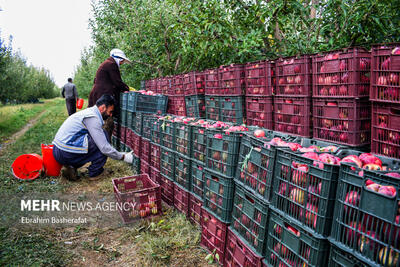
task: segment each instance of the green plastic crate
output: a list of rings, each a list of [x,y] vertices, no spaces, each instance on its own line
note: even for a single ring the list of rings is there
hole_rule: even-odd
[[[218,121],[221,120],[220,100],[218,96],[207,96],[206,94],[205,98],[206,114],[206,118],[212,120]]]
[[[137,92],[129,92],[127,98],[127,107],[126,109],[131,112],[136,112],[136,100],[137,94],[140,94]]]
[[[134,120],[133,116],[134,118],[134,113],[128,110],[126,112],[126,127],[130,129],[132,129],[132,125]]]
[[[160,170],[161,174],[173,181],[174,181],[175,173],[175,152],[167,148],[161,146]]]
[[[190,159],[185,156],[178,153],[176,153],[175,156],[175,166],[174,164],[175,173],[174,177],[176,178],[173,180],[188,191],[190,190],[191,174],[191,163]]]
[[[154,123],[157,119],[157,117],[153,114],[145,114],[144,116],[143,114],[142,131],[142,136],[147,139],[150,140],[152,136],[152,128]]]
[[[151,138],[152,142],[156,144],[161,145],[162,141],[162,131],[161,126],[163,122],[164,121],[159,118],[157,118],[153,123],[151,127]]]
[[[272,199],[271,204],[283,214],[298,221],[306,229],[316,235],[326,237],[330,234],[335,203],[336,192],[339,174],[339,165],[317,162],[312,159],[303,157],[301,152],[294,152],[289,149],[278,148],[277,153],[275,166]],[[351,153],[347,150],[343,150],[338,152],[337,156],[341,158]]]
[[[204,201],[203,205],[206,210],[218,218],[221,222],[226,223],[230,223],[231,221],[232,209],[234,193],[234,181],[232,178],[224,176],[206,168],[205,174],[204,193]]]
[[[400,190],[400,179],[386,175],[390,172],[400,173],[400,160],[381,156],[376,156],[382,160],[383,165],[392,171],[376,171],[358,168],[355,164],[344,162],[341,163],[340,173],[335,206],[335,209],[330,240],[333,244],[363,261],[372,266],[380,265],[385,266],[399,266],[399,262],[396,264],[389,264],[387,258],[395,258],[400,256],[400,217],[399,208],[400,198],[399,194]],[[373,183],[382,186],[391,186],[394,192],[375,189],[367,186]],[[349,154],[359,155],[361,152],[353,152]]]
[[[167,110],[168,96],[162,95],[151,95],[137,94],[136,97],[135,110],[136,112],[147,113],[151,113],[160,115],[165,114]]]
[[[245,116],[246,114],[244,108],[245,104],[244,106],[245,101],[243,96],[220,96],[220,108],[221,120],[225,122],[230,122],[234,124],[235,125],[240,125],[244,123],[245,123]]]
[[[127,121],[127,111],[126,109],[122,109],[120,110],[121,124],[122,126],[126,127],[128,126]]]
[[[119,151],[120,151],[120,139],[119,139],[115,136],[113,135],[111,138],[112,143],[111,143],[114,148]]]
[[[161,130],[161,145],[165,147],[174,151],[176,151],[175,146],[175,123],[168,119],[163,119],[165,120],[162,120],[160,128]]]
[[[191,154],[191,158],[199,163],[204,164],[206,164],[206,156],[207,150],[206,152],[207,144],[207,129],[204,127],[200,126],[196,125],[198,126],[193,126],[192,133]]]
[[[266,242],[268,217],[269,213],[269,204],[266,202],[254,196],[252,192],[248,191],[243,187],[237,184],[236,183],[234,198],[232,216],[232,224],[233,228],[238,235],[246,240],[247,244],[253,248],[258,253],[263,253]]]
[[[328,262],[330,244],[326,238],[318,238],[302,228],[292,220],[275,212],[272,208],[270,211],[270,217],[268,225],[268,231],[267,244],[264,255],[265,257],[264,263],[268,266],[308,266],[319,267],[326,266]]]
[[[133,127],[132,129],[137,135],[142,136],[143,132],[143,120],[144,114],[139,112],[140,113],[136,112],[135,115],[135,117],[132,123],[133,123]]]
[[[329,267],[365,267],[369,266],[361,261],[353,255],[342,250],[331,244],[328,266]]]
[[[207,133],[207,168],[211,169],[225,176],[233,178],[237,167],[239,150],[240,146],[241,138],[243,134],[242,132],[232,132],[228,134],[222,131],[214,131],[209,130]],[[223,138],[215,138],[216,134],[221,135]]]
[[[259,198],[265,201],[270,202],[272,194],[272,187],[274,172],[276,149],[274,146],[268,146],[264,140],[252,136],[252,132],[243,136],[241,142],[237,170],[235,178],[235,182],[241,185],[255,194]]]
[[[140,174],[140,158],[133,155],[132,168],[132,169],[136,174]]]
[[[128,98],[128,94],[130,93],[127,93],[123,92],[125,93],[120,93],[120,108],[125,109],[127,109]]]
[[[175,151],[187,157],[190,157],[192,148],[192,136],[193,128],[190,123],[184,124],[186,123],[175,123],[174,131],[175,145]]]
[[[198,161],[191,160],[191,192],[198,197],[203,201],[204,199],[204,191],[205,171],[205,165],[197,162]]]
[[[193,95],[189,96],[185,96],[186,111],[186,115],[189,117],[205,118],[206,117],[205,104],[205,96],[203,95]]]

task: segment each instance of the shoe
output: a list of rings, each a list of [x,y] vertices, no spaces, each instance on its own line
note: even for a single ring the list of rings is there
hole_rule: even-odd
[[[78,177],[77,169],[71,166],[63,166],[61,170],[61,176],[65,178],[70,181],[75,181],[79,180],[79,175]]]
[[[88,177],[88,180],[91,181],[96,181],[111,175],[113,172],[109,170],[105,169],[102,173],[96,176],[92,177]]]

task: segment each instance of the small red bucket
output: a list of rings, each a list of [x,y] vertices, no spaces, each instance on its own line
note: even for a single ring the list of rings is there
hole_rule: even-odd
[[[76,107],[79,109],[82,109],[84,103],[84,99],[80,98],[79,97],[76,103]]]
[[[12,172],[15,177],[19,179],[26,180],[32,180],[38,178],[43,168],[43,161],[41,156],[37,154],[23,154],[16,158],[11,167],[12,168]]]
[[[59,176],[62,165],[57,162],[54,158],[53,153],[53,145],[50,145],[42,144],[41,147],[43,162],[47,177],[48,176]]]

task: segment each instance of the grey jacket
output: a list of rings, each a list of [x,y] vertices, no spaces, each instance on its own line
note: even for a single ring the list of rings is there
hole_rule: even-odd
[[[78,96],[77,90],[75,84],[69,82],[63,86],[62,89],[62,96],[67,99],[77,99],[78,97]]]

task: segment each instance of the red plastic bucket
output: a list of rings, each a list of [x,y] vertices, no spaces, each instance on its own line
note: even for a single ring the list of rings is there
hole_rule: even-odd
[[[48,176],[59,176],[62,165],[57,162],[54,158],[53,153],[53,145],[50,145],[42,144],[41,147],[43,162],[47,177]]]
[[[82,109],[84,103],[84,99],[80,98],[78,98],[76,105],[78,109]]]
[[[15,177],[19,179],[26,180],[32,180],[38,178],[43,168],[43,161],[41,156],[37,154],[23,154],[16,158],[11,167],[12,168],[12,172]]]

